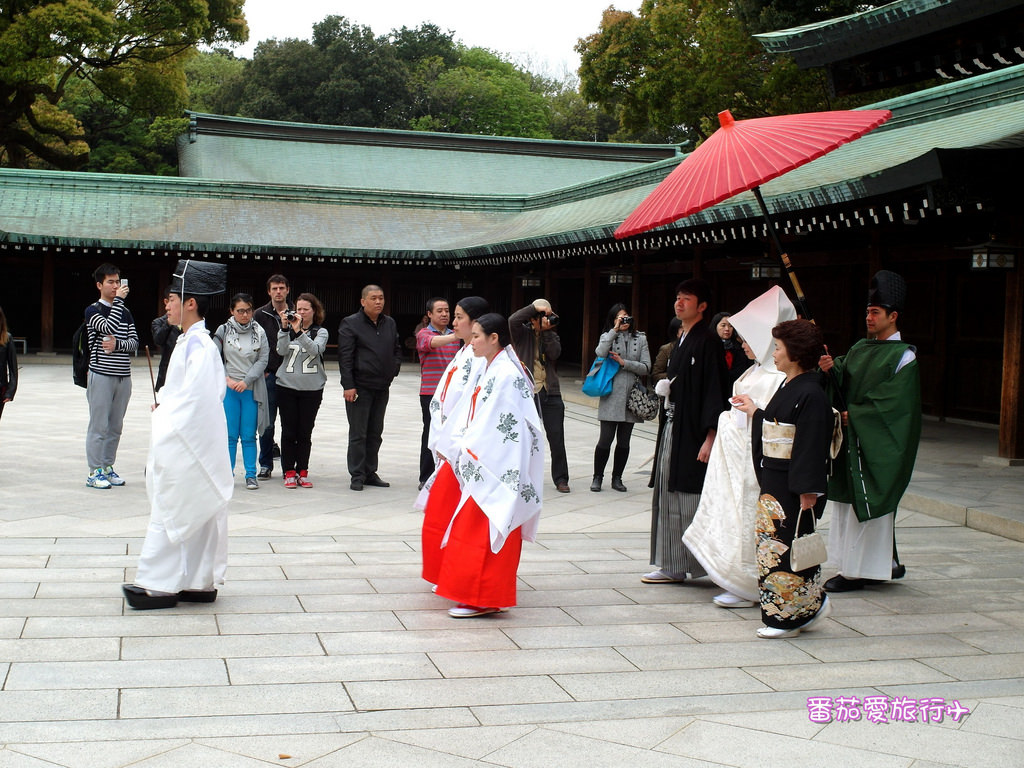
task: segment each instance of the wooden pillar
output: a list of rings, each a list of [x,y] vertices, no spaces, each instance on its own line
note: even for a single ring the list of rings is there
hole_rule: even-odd
[[[647,310],[647,302],[642,301],[641,282],[640,255],[635,253],[631,273],[632,277],[630,306],[630,310],[633,314],[636,328],[645,329],[649,328],[648,321],[649,312]]]
[[[585,377],[589,370],[590,364],[590,350],[596,347],[596,321],[595,298],[599,289],[595,282],[594,258],[587,258],[584,265],[583,288],[583,306],[582,311],[583,315],[581,327],[582,339],[581,367],[580,372],[581,377]]]
[[[54,291],[54,277],[55,269],[53,252],[47,249],[43,254],[40,308],[41,353],[52,354],[54,351],[54,312],[55,308]]]
[[[1007,273],[1006,286],[1002,383],[999,438],[999,457],[1007,459],[1024,459],[1024,368],[1022,364],[1022,346],[1024,342],[1024,267],[1019,265]]]

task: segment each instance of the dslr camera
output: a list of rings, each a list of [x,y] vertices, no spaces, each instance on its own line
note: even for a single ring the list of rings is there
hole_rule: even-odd
[[[546,318],[550,327],[556,327],[559,323],[559,316],[553,313],[549,315],[542,311],[538,311],[536,315],[537,318],[542,321]]]

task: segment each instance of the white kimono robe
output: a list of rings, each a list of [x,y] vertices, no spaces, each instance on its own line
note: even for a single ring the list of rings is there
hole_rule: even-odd
[[[462,487],[459,511],[471,497],[489,519],[491,552],[500,552],[509,533],[519,527],[523,540],[535,541],[542,504],[545,445],[543,425],[535,404],[531,381],[510,346],[500,352],[481,374],[474,389],[463,394],[456,412],[451,418],[457,426],[453,430],[452,439],[458,450],[448,457]]]
[[[755,516],[760,492],[752,461],[750,419],[733,407],[720,415],[700,502],[692,522],[683,535],[683,541],[714,582],[738,597],[754,601],[759,601]],[[771,332],[778,323],[796,318],[795,308],[780,287],[774,286],[728,319],[754,353],[757,364],[747,369],[733,385],[733,395],[748,394],[759,408],[764,408],[785,380],[785,375],[778,371],[773,360],[774,341]]]
[[[453,455],[457,449],[452,442],[452,434],[455,424],[449,420],[451,415],[455,412],[462,397],[467,392],[471,392],[486,365],[484,359],[475,356],[470,345],[466,344],[457,353],[444,372],[430,401],[429,410],[431,418],[427,443],[429,449],[435,456],[435,471],[425,483],[413,505],[416,510],[423,511],[441,463],[438,453],[447,457]]]
[[[207,590],[224,581],[227,551],[227,508],[233,492],[233,481],[227,449],[227,429],[222,403],[226,389],[224,367],[218,350],[200,320],[179,337],[168,368],[165,384],[160,390],[160,405],[153,411],[151,443],[146,478],[152,513],[135,580],[136,585],[154,591],[173,593],[183,590]]]
[[[760,489],[752,465],[750,420],[742,412],[733,408],[720,414],[717,433],[709,461],[703,493],[693,521],[684,534],[683,541],[716,584],[742,598],[755,601],[759,599],[756,547],[755,515]],[[764,408],[785,380],[785,375],[773,367],[755,365],[746,370],[734,384],[733,394],[748,394],[759,408]]]

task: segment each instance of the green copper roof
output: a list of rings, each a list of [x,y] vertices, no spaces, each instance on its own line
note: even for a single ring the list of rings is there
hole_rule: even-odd
[[[948,28],[1022,5],[1019,0],[900,0],[868,10],[813,24],[755,35],[767,51],[776,54],[787,54],[793,57],[801,67],[819,66],[914,40],[929,32]]]
[[[440,194],[532,194],[577,184],[679,155],[679,146],[558,141],[300,124],[190,113],[190,129],[178,142],[180,175],[208,179],[322,187],[421,192]]]
[[[220,181],[201,179],[92,174],[0,169],[0,242],[244,253],[287,253],[337,257],[407,259],[461,259],[508,255],[604,240],[681,160],[675,157],[568,186],[531,194],[445,193]],[[1020,66],[876,105],[894,110],[894,116],[885,126],[763,186],[768,205],[776,211],[802,211],[859,200],[943,179],[942,150],[1024,147],[1024,66]],[[663,229],[669,232],[760,217],[748,193]],[[480,158],[463,149],[462,156],[475,162]]]

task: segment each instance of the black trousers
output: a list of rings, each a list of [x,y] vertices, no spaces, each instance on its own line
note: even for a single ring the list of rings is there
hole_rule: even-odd
[[[378,472],[378,455],[382,440],[385,413],[389,398],[389,389],[376,390],[357,388],[357,399],[353,402],[346,401],[346,413],[349,425],[349,438],[347,458],[349,474],[353,480],[364,480]]]
[[[428,449],[428,438],[431,419],[429,407],[432,395],[426,395],[420,394],[420,399],[423,427],[421,443],[419,477],[419,482],[425,482],[433,473],[436,465],[433,453]]]
[[[595,449],[594,476],[603,476],[605,467],[611,451],[611,445],[614,438],[616,444],[614,456],[612,476],[618,478],[622,477],[629,456],[631,435],[635,424],[628,422],[600,421],[600,434],[598,443]]]
[[[549,395],[546,388],[540,391],[536,396],[537,405],[543,422],[551,454],[551,474],[553,482],[557,485],[563,482],[567,483],[569,479],[568,467],[564,439],[564,416],[565,410],[564,403],[560,395]]]
[[[274,464],[273,457],[273,448],[275,437],[275,425],[278,410],[277,401],[276,374],[270,373],[265,376],[268,401],[268,408],[269,426],[259,437],[259,454],[258,463],[261,468],[272,469]]]
[[[311,437],[316,417],[322,401],[323,390],[295,390],[277,384],[276,389],[278,407],[281,418],[281,458],[282,472],[308,470],[311,447]]]

